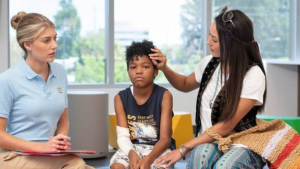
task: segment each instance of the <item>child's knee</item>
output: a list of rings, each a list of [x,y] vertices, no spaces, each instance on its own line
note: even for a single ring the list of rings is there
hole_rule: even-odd
[[[122,164],[114,163],[110,166],[110,169],[125,169],[125,168]]]

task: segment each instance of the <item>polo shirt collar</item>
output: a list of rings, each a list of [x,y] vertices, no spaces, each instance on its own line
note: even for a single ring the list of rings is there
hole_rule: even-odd
[[[20,67],[22,71],[28,79],[32,79],[38,76],[39,75],[35,73],[26,62],[25,59],[22,58],[20,63]],[[52,63],[49,63],[50,69],[49,77],[53,76],[56,77],[57,71],[56,73],[53,69],[53,67]]]
[[[56,77],[58,73],[56,69],[54,69],[53,62],[48,62],[50,69],[49,77],[51,77],[53,75],[55,77]]]

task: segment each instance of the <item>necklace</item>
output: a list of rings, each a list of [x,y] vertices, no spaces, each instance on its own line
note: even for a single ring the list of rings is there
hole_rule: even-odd
[[[216,84],[215,87],[216,85],[215,89],[212,99],[210,101],[209,105],[212,110],[213,104],[213,102],[216,96],[218,86],[219,82],[220,70],[220,66],[218,71]]]

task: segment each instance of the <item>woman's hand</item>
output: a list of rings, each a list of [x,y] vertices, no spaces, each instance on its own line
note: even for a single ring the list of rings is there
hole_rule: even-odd
[[[44,143],[44,146],[43,151],[66,151],[72,149],[70,148],[71,144],[69,141],[71,140],[71,138],[63,134],[59,134],[53,137],[50,137],[50,140],[48,142]]]
[[[151,48],[152,51],[156,53],[152,54],[149,54],[150,58],[155,66],[160,70],[164,71],[165,67],[166,69],[167,58],[159,49],[155,47],[156,48]]]
[[[153,164],[154,166],[158,166],[166,164],[165,168],[166,167],[167,168],[171,166],[175,163],[181,159],[181,157],[180,153],[178,149],[174,150],[170,152],[169,153],[162,156],[161,156],[155,160]]]
[[[129,161],[129,168],[132,169],[138,169],[138,162],[141,160],[137,153],[133,150],[130,150],[129,155],[128,153]]]

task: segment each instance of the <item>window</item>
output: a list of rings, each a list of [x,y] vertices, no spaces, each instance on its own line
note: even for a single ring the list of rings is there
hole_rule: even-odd
[[[230,9],[238,9],[244,12],[252,20],[254,27],[255,38],[259,45],[261,54],[263,59],[291,60],[293,56],[292,55],[292,49],[293,43],[292,39],[293,25],[292,25],[294,18],[290,16],[292,16],[293,10],[292,11],[293,1],[291,0],[259,0],[261,1],[245,0],[242,1],[238,0],[214,0],[213,9],[213,17],[219,14],[219,12],[225,5]]]
[[[105,83],[106,76],[105,75],[105,30],[104,32],[105,24],[105,10],[104,0],[56,0],[51,1],[31,0],[13,1],[11,0],[9,5],[10,19],[20,11],[24,11],[28,13],[34,12],[43,14],[51,20],[55,24],[58,35],[58,46],[55,62],[61,63],[66,68],[69,83]],[[20,58],[24,55],[16,40],[16,33],[14,29],[10,27],[10,66],[18,63]]]
[[[116,83],[129,82],[125,59],[125,47],[131,44],[132,41],[141,41],[144,39],[152,41],[168,58],[168,64],[174,71],[188,75],[193,72],[195,67],[203,56],[203,38],[202,27],[203,21],[201,20],[202,12],[202,0],[150,0],[149,1],[143,0],[115,0],[115,5],[114,9],[115,13],[115,18],[114,22],[115,26],[114,34],[115,38],[114,60],[115,68],[114,78]],[[154,81],[158,82],[168,82],[161,71]]]
[[[55,62],[61,63],[67,71],[68,79],[70,84],[108,84],[109,88],[113,83],[117,84],[130,82],[126,69],[125,56],[125,47],[131,44],[132,41],[141,41],[144,39],[152,41],[168,58],[168,65],[175,71],[187,75],[193,72],[198,63],[206,54],[206,43],[207,29],[211,23],[211,15],[213,19],[225,5],[230,9],[239,9],[246,13],[253,22],[256,41],[259,43],[260,49],[263,59],[275,59],[279,61],[292,60],[299,57],[299,50],[295,50],[296,46],[295,33],[296,13],[299,7],[299,3],[295,0],[263,0],[259,1],[249,0],[215,0],[211,1],[203,0],[126,0],[55,0],[51,1],[41,0],[9,0],[9,18],[21,11],[42,13],[55,23],[58,35],[58,48]],[[10,66],[18,63],[20,58],[24,55],[15,38],[15,31],[10,27]],[[114,25],[114,56],[108,56],[112,58],[106,58],[106,40],[105,24],[108,20]],[[105,3],[113,3],[114,20],[110,17],[105,17]],[[167,83],[167,81],[161,71],[155,81],[157,83]],[[110,73],[112,62],[114,69],[114,73]],[[299,32],[299,27],[297,27],[297,35]],[[298,6],[294,9],[296,3]],[[205,15],[204,11],[208,11]]]

